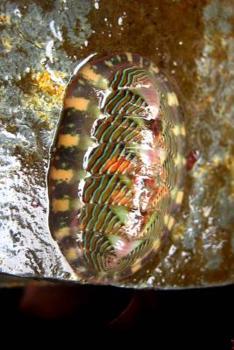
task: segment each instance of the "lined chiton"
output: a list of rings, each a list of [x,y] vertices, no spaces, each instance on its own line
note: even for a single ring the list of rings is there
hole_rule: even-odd
[[[148,261],[156,256],[166,234],[170,232],[174,224],[174,212],[181,204],[183,196],[183,183],[185,160],[184,155],[185,131],[177,97],[167,79],[152,62],[136,54],[124,53],[99,58],[95,55],[85,62],[72,78],[66,90],[63,108],[52,150],[48,178],[49,200],[49,224],[52,235],[57,242],[63,254],[80,280],[96,283],[102,283],[122,280],[142,268]]]

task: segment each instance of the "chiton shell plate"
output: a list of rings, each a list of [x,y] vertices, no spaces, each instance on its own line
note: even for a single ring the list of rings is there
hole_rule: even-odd
[[[183,191],[185,160],[185,129],[182,115],[177,96],[168,79],[151,61],[137,54],[123,53],[101,57],[94,55],[86,61],[73,76],[66,90],[63,107],[52,149],[48,177],[49,205],[49,226],[52,235],[79,280],[92,283],[112,283],[123,280],[146,266],[148,261],[155,257],[172,230],[175,220],[174,216],[180,207],[183,199]]]

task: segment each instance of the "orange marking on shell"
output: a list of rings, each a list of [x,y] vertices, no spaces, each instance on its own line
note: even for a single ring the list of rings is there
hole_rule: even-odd
[[[125,193],[121,190],[114,190],[111,195],[110,199],[112,204],[125,205],[129,204],[129,198],[126,197]]]
[[[64,108],[73,108],[80,111],[86,111],[88,107],[90,100],[86,99],[82,97],[78,98],[79,97],[69,97],[64,100]]]
[[[62,169],[58,169],[54,167],[51,168],[50,177],[51,179],[57,181],[63,181],[67,182],[71,181],[74,175],[74,174],[72,169],[66,170]]]
[[[120,200],[119,201],[119,205],[123,205],[127,206],[131,204],[130,200],[128,199],[130,198],[124,197]]]
[[[72,261],[77,259],[78,255],[78,250],[75,248],[70,248],[68,250],[67,248],[66,254],[66,258],[69,260],[67,261]]]
[[[71,147],[73,147],[78,146],[80,138],[78,134],[74,135],[66,134],[60,134],[58,140],[58,146]]]
[[[115,173],[117,171],[120,173],[124,173],[124,172],[129,165],[130,163],[131,162],[123,158],[120,158],[120,159],[116,161],[112,164],[109,166],[108,171],[111,173]]]
[[[90,65],[86,64],[88,65],[86,65],[81,69],[80,73],[85,79],[90,80],[94,82],[98,82],[102,77],[101,75],[95,73],[93,69],[92,69]]]
[[[55,212],[61,212],[68,211],[69,209],[70,203],[68,199],[53,199],[52,204],[52,210]]]
[[[118,170],[120,172],[124,173],[125,170],[130,166],[131,162],[132,161],[127,160],[123,158],[122,158],[120,162],[120,164]]]
[[[109,168],[108,171],[110,173],[115,173],[117,171],[118,167],[118,162],[113,163]]]
[[[54,232],[54,237],[55,235],[56,239],[60,240],[70,235],[70,228],[68,227],[65,227],[61,228]]]
[[[117,158],[118,157],[114,157],[112,158],[107,160],[105,165],[103,169],[104,173],[106,171],[116,162]]]
[[[106,164],[103,170],[106,171],[111,172],[109,173],[114,173],[118,170],[119,173],[123,173],[126,169],[131,163],[131,162],[123,157],[120,157],[118,160],[117,157],[113,157],[112,159],[107,160]]]

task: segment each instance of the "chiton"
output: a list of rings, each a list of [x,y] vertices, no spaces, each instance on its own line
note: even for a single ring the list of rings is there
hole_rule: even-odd
[[[185,128],[177,96],[167,78],[151,61],[137,54],[123,53],[101,57],[94,55],[86,61],[73,76],[66,90],[63,108],[52,148],[48,177],[49,205],[49,226],[53,237],[58,244],[63,254],[79,279],[93,283],[102,283],[120,281],[134,274],[156,256],[166,236],[171,232],[175,221],[174,214],[181,205],[183,197],[183,185],[185,162],[184,152],[185,144]]]

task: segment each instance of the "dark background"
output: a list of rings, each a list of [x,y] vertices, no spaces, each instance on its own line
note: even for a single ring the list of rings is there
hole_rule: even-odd
[[[121,340],[117,335],[124,334],[124,339],[129,338],[132,344],[142,338],[150,343],[153,349],[212,349],[231,350],[234,337],[234,324],[233,320],[234,310],[233,298],[234,294],[234,286],[226,286],[213,288],[169,291],[157,291],[147,290],[139,291],[109,287],[81,286],[66,286],[44,287],[42,292],[41,287],[33,287],[33,294],[24,288],[0,289],[1,335],[1,340],[7,330],[13,335],[17,334],[18,339],[24,340],[32,337],[36,342],[51,336],[54,344],[64,338],[68,341],[74,339],[77,344],[76,349],[81,348],[77,345],[85,339],[90,342],[96,339],[93,335],[99,333],[99,340],[104,343],[108,335],[115,335],[115,343]]]

